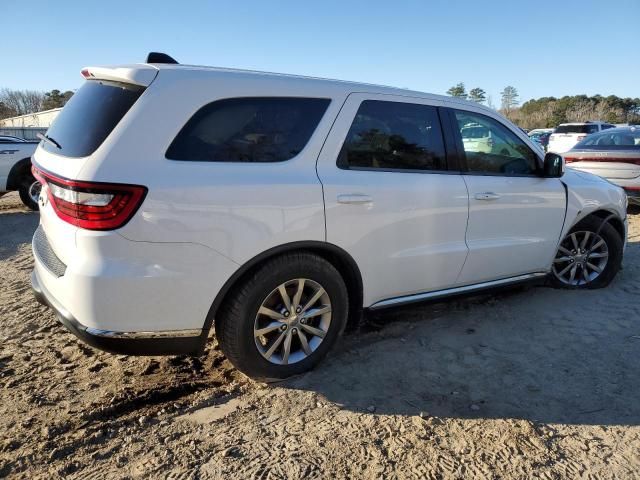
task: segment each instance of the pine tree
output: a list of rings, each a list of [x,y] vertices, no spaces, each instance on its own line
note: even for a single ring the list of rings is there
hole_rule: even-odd
[[[469,95],[469,99],[475,102],[480,103],[484,103],[486,99],[486,92],[482,89],[477,87],[470,90]]]
[[[446,93],[451,96],[466,99],[468,96],[465,89],[464,83],[461,82],[456,85],[450,88]]]
[[[501,93],[501,98],[502,108],[505,112],[508,115],[512,110],[515,107],[519,104],[518,97],[519,96],[516,88],[512,86],[507,86]]]

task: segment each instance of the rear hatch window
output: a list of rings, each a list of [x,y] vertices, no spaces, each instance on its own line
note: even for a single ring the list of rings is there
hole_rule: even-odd
[[[46,135],[58,144],[60,148],[51,143],[42,142],[42,148],[52,153],[74,158],[90,156],[103,142],[145,90],[142,86],[98,80],[91,80],[86,82],[72,97],[55,120]]]
[[[574,133],[581,134],[589,134],[594,133],[598,131],[597,125],[589,124],[585,125],[559,125],[553,133],[560,134]]]

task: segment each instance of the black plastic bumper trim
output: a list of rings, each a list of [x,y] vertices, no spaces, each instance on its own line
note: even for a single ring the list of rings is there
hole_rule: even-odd
[[[84,342],[91,346],[111,353],[128,355],[145,356],[174,355],[198,355],[203,352],[206,339],[205,335],[190,337],[133,338],[118,338],[93,335],[87,332],[87,328],[75,319],[68,311],[64,310],[46,289],[40,284],[35,269],[31,275],[32,290],[37,301],[42,304],[54,310],[60,322],[71,332]]]

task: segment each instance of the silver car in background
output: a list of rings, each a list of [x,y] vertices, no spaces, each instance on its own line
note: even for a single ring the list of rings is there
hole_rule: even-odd
[[[640,205],[640,126],[632,126],[609,129],[590,135],[580,142],[572,149],[564,154],[564,158],[568,167],[592,173],[602,177],[622,187],[626,191],[630,203]]]

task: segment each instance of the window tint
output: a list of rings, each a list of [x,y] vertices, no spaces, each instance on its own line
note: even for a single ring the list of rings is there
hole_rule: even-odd
[[[338,167],[343,168],[405,169],[416,170],[446,170],[445,152],[438,115],[436,107],[406,103],[367,100],[362,102],[343,145],[338,161]]]
[[[538,170],[537,156],[527,145],[510,130],[499,122],[487,116],[470,112],[454,110],[463,145],[468,171],[476,173],[507,175],[528,175],[535,174]],[[482,137],[474,134],[478,131],[483,131]],[[468,134],[473,131],[473,135]]]
[[[601,127],[602,130],[614,128],[616,128],[615,125],[607,124],[603,124]]]
[[[330,103],[327,99],[274,97],[263,98],[235,98],[216,101],[201,108],[185,125],[171,144],[166,155],[168,159],[191,161],[235,162],[275,162],[284,161],[292,158],[302,151],[313,133]]]
[[[83,86],[74,94],[57,117],[47,132],[47,136],[53,139],[60,145],[60,149],[46,142],[42,142],[41,147],[48,151],[70,157],[83,157],[92,154],[102,143],[144,91],[144,87],[112,82],[92,80],[85,82]]]
[[[576,125],[561,125],[556,128],[554,132],[555,134],[561,133],[563,134],[567,133],[571,133],[588,134],[594,133],[598,131],[598,126],[595,124],[580,124]]]

